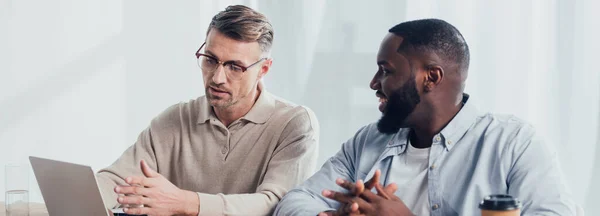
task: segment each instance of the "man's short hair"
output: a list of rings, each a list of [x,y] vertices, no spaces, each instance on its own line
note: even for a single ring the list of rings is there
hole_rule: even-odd
[[[220,12],[213,17],[211,22],[207,31],[207,36],[211,29],[217,29],[218,31],[235,40],[246,42],[258,42],[263,53],[269,53],[272,45],[274,35],[272,26],[268,19],[262,14],[246,6],[240,5],[233,5],[227,7],[225,10]]]
[[[398,49],[400,51],[406,47],[411,47],[417,51],[430,52],[434,53],[440,57],[445,63],[456,64],[458,72],[467,72],[469,66],[470,56],[468,46],[464,38],[457,28],[445,21],[437,19],[424,19],[420,20],[415,20],[401,23],[389,29],[389,32],[399,36],[403,37],[403,41],[401,45]]]

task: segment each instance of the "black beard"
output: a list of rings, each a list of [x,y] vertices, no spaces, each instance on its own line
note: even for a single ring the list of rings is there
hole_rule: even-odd
[[[402,127],[406,127],[406,120],[409,115],[413,112],[418,103],[420,103],[420,97],[416,88],[416,81],[413,76],[404,86],[399,89],[395,90],[390,96],[384,108],[382,117],[380,119],[377,124],[378,131],[384,134],[394,134],[398,132]]]

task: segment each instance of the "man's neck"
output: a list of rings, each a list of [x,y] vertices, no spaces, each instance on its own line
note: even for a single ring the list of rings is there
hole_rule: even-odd
[[[227,127],[232,123],[247,114],[251,110],[261,93],[261,90],[255,89],[249,93],[247,97],[242,99],[236,104],[224,109],[218,109],[213,106],[213,110],[217,118]]]
[[[440,133],[443,128],[453,119],[462,107],[462,102],[457,105],[453,105],[449,110],[448,108],[442,109],[434,109],[432,113],[425,118],[423,120],[419,121],[417,125],[413,126],[411,132],[409,136],[410,137],[411,145],[417,148],[427,148],[431,147],[433,138],[436,134]]]

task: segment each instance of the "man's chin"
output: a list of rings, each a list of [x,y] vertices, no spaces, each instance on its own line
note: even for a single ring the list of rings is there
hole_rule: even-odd
[[[396,114],[390,113],[386,113],[384,112],[381,117],[377,123],[377,125],[378,131],[384,134],[394,134],[398,132],[401,128],[405,128],[409,127],[406,121],[407,121],[408,116],[400,116]]]
[[[391,122],[390,120],[382,118],[377,123],[377,128],[380,133],[387,134],[394,134],[398,132],[402,126],[402,124],[398,124],[397,122]]]
[[[215,108],[219,109],[223,109],[231,107],[234,103],[232,101],[228,100],[212,98],[207,98],[210,105]]]

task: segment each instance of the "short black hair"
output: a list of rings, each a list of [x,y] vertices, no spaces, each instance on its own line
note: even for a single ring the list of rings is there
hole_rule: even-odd
[[[398,49],[399,52],[405,47],[409,46],[419,51],[432,52],[439,56],[444,62],[457,64],[459,72],[464,73],[468,71],[470,57],[468,45],[460,32],[454,26],[443,20],[437,19],[422,19],[400,23],[388,30],[389,32],[399,36],[403,37],[403,41],[401,45]]]

